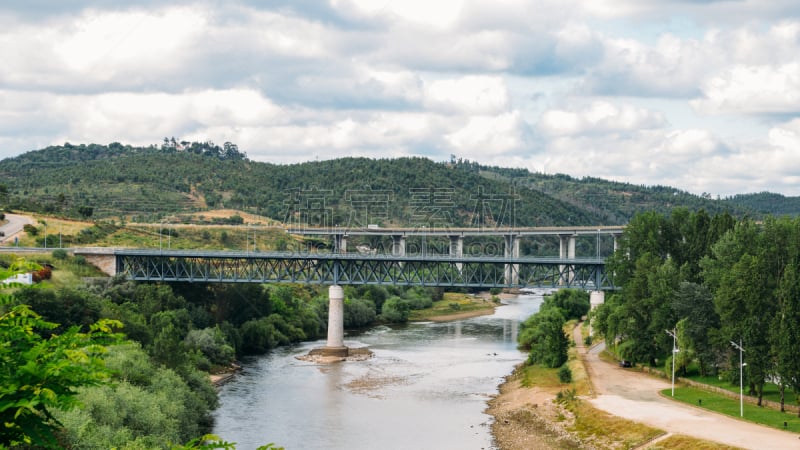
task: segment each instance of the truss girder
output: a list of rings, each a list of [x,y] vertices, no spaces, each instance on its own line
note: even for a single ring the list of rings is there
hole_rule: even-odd
[[[200,253],[126,250],[116,252],[117,271],[132,280],[178,282],[271,283],[290,282],[297,283],[349,285],[378,284],[455,287],[504,288],[533,287],[571,287],[589,290],[605,290],[616,289],[606,271],[603,259],[573,260],[549,258],[447,257],[440,256],[418,257],[395,257],[387,255],[358,255],[275,253],[249,253],[220,252]]]

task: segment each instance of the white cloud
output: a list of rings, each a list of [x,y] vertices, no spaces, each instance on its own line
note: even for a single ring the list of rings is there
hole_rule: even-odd
[[[490,155],[496,156],[519,150],[523,147],[524,142],[523,138],[525,126],[518,112],[509,112],[499,115],[470,117],[462,127],[448,134],[445,138],[452,148],[454,153],[460,156],[464,156],[474,160],[483,160]]]
[[[772,66],[736,66],[725,72],[711,79],[704,87],[704,98],[693,101],[692,105],[701,111],[708,113],[782,114],[787,113],[800,113],[800,63],[795,62],[776,67]]]
[[[606,101],[594,101],[583,109],[576,111],[557,109],[545,111],[538,124],[539,130],[548,136],[575,135],[586,135],[612,133],[662,127],[665,122],[663,116],[659,113],[628,105],[616,105]]]
[[[508,92],[504,82],[500,77],[473,76],[461,77],[463,78],[438,80],[427,83],[425,87],[425,106],[442,112],[464,112],[482,114],[500,113],[506,109],[509,103]]]
[[[756,1],[618,0],[499,0],[495,1],[335,0],[328,2],[199,2],[189,6],[184,2],[70,0],[44,12],[23,1],[0,5],[0,153],[3,157],[55,143],[123,142],[137,145],[158,143],[164,137],[235,142],[255,160],[287,162],[352,155],[373,156],[423,155],[444,161],[451,153],[484,163],[603,177],[640,183],[672,185],[695,192],[730,193],[769,189],[800,194],[798,149],[800,90],[800,3],[793,0]]]

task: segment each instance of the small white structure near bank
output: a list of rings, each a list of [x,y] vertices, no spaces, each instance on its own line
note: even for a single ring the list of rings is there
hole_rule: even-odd
[[[25,273],[23,274],[18,274],[15,276],[2,281],[3,285],[4,284],[16,283],[28,285],[33,285],[33,273]]]

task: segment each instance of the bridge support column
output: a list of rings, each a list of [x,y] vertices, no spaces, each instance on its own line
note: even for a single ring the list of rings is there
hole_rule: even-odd
[[[560,240],[559,257],[562,259],[575,259],[575,249],[576,235],[559,235]],[[574,278],[574,274],[571,269],[565,275],[565,266],[561,265],[560,269],[561,277],[560,284],[564,284],[571,283]]]
[[[518,235],[508,234],[504,236],[505,244],[505,249],[504,253],[506,258],[519,258],[520,254],[520,247]],[[505,283],[512,285],[519,285],[519,264],[506,264],[505,269]]]
[[[326,346],[322,349],[324,356],[348,356],[348,350],[343,341],[344,336],[343,319],[344,292],[342,287],[338,285],[333,285],[329,287],[329,297],[328,330],[327,341]]]
[[[463,236],[457,235],[449,235],[450,240],[449,255],[459,258],[463,257],[463,243],[464,239]],[[456,263],[457,269],[461,272],[463,267],[463,263]]]
[[[591,291],[590,296],[590,310],[594,310],[601,305],[604,304],[604,291]],[[590,321],[589,326],[589,335],[593,337],[593,321]]]
[[[392,252],[393,256],[406,256],[406,237],[402,235],[392,235],[393,244],[392,248]]]
[[[334,238],[334,253],[346,253],[347,241],[347,235],[341,234],[337,234],[333,236]]]

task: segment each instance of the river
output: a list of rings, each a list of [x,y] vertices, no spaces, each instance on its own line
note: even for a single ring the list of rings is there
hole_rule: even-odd
[[[542,300],[541,295],[521,295],[507,301],[491,315],[444,323],[413,323],[401,326],[378,326],[361,333],[346,335],[345,344],[351,347],[369,347],[375,354],[369,361],[319,365],[294,359],[325,343],[321,341],[277,349],[265,355],[243,361],[243,371],[222,387],[219,393],[221,405],[215,412],[215,434],[228,441],[237,443],[238,450],[249,450],[271,442],[288,449],[494,449],[490,428],[491,417],[484,413],[486,402],[497,390],[503,379],[527,356],[516,348],[516,337],[519,323],[538,310]]]

